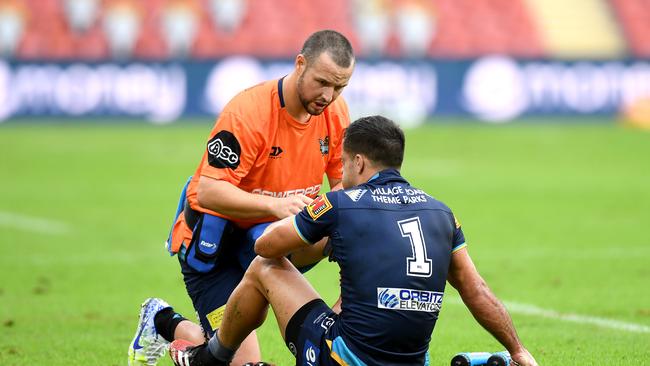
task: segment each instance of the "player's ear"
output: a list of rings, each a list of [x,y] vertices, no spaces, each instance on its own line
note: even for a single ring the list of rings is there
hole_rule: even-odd
[[[354,162],[355,172],[360,175],[362,174],[366,166],[364,165],[366,164],[365,160],[363,156],[359,154],[355,154],[354,158]]]

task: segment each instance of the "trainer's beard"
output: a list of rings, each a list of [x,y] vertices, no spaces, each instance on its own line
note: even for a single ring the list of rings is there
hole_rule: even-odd
[[[303,81],[304,74],[299,77],[299,78],[297,82],[297,91],[298,97],[304,109],[311,115],[316,116],[321,114],[324,110],[325,109],[319,110],[314,110],[314,109],[310,107],[311,101],[307,100],[304,96],[302,92],[303,86]]]

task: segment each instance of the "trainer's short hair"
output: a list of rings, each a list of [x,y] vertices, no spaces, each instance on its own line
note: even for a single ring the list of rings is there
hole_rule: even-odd
[[[374,116],[362,117],[353,122],[345,131],[343,147],[344,151],[350,155],[360,154],[365,156],[374,163],[387,168],[400,168],[403,162],[405,143],[405,137],[403,132],[399,126],[391,120],[382,116],[376,115]]]
[[[320,56],[323,52],[327,52],[338,66],[346,68],[350,66],[354,58],[353,50],[351,45],[347,38],[337,31],[331,30],[321,30],[310,35],[305,42],[300,53],[307,59],[307,65],[311,65],[314,60]]]

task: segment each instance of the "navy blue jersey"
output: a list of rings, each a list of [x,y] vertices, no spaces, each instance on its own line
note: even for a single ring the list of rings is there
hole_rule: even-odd
[[[374,176],[369,182],[344,191],[330,192],[314,201],[295,217],[295,227],[300,236],[308,243],[314,243],[326,236],[330,236],[332,249],[331,258],[340,265],[342,308],[340,319],[329,330],[342,336],[339,347],[359,358],[362,364],[424,365],[431,335],[440,309],[452,252],[464,247],[465,241],[460,225],[448,207],[417,188],[413,187],[394,169],[387,169]]]

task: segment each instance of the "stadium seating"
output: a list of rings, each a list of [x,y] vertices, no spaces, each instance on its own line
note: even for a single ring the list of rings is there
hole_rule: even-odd
[[[42,59],[63,60],[99,60],[117,56],[111,49],[110,28],[105,26],[107,9],[116,4],[130,4],[137,13],[138,25],[133,48],[126,56],[138,59],[162,60],[173,57],[166,41],[161,18],[166,8],[173,3],[185,3],[194,9],[196,26],[187,57],[202,59],[217,58],[233,54],[247,54],[265,58],[279,58],[292,57],[307,35],[316,30],[326,28],[339,30],[349,37],[358,54],[366,56],[356,21],[358,0],[316,0],[306,1],[278,0],[241,0],[245,10],[239,23],[225,27],[211,12],[214,0],[149,0],[145,2],[130,0],[79,0],[84,1],[97,1],[98,9],[92,20],[91,26],[81,31],[72,29],[66,16],[66,0],[25,0],[20,2],[26,15],[26,25],[14,54],[5,56],[26,60]],[[470,58],[493,53],[512,55],[518,57],[541,57],[557,55],[543,13],[535,4],[543,2],[534,0],[373,0],[387,13],[389,28],[380,56],[410,57],[404,33],[397,29],[399,11],[406,6],[420,5],[429,18],[431,30],[430,44],[423,53],[413,57]],[[603,3],[592,8],[606,11],[613,10],[614,28],[620,27],[628,48],[634,55],[648,57],[650,52],[650,4],[647,0],[595,0]],[[607,46],[595,40],[583,53],[595,52]],[[580,38],[566,36],[565,41],[579,43]]]
[[[439,13],[439,29],[432,45],[431,56],[454,57],[473,57],[488,53],[496,53],[527,57],[542,56],[544,52],[534,23],[524,4],[521,0],[438,0],[437,4]]]
[[[624,33],[628,41],[628,46],[632,54],[638,57],[650,57],[650,2],[646,0],[609,0],[621,25]]]
[[[616,22],[607,3],[601,0],[526,0],[530,7],[534,12],[544,39],[547,52],[550,56],[562,58],[582,58],[586,57],[603,58],[613,58],[620,57],[624,51],[625,47],[624,41],[618,31]]]

